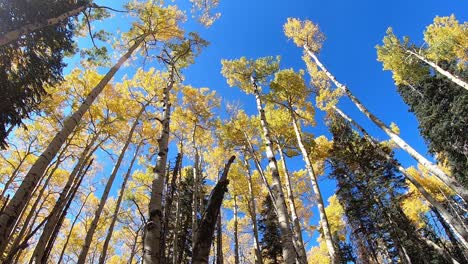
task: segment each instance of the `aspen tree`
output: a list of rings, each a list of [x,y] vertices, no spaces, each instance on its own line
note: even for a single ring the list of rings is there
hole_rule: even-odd
[[[319,30],[318,26],[310,21],[304,21],[304,22],[290,17],[284,27],[284,30],[287,37],[292,39],[296,45],[303,48],[305,53],[313,62],[305,58],[307,64],[315,64],[327,77],[336,87],[339,90],[349,98],[358,108],[365,115],[380,128],[401,148],[421,164],[428,168],[429,170],[448,186],[454,190],[466,201],[468,200],[468,191],[464,189],[460,183],[443,172],[441,168],[431,162],[413,148],[388,126],[367,109],[352,93],[348,88],[348,87],[337,81],[337,80],[325,67],[320,61],[316,54],[320,51],[324,38],[323,34]],[[307,65],[310,69],[314,68],[314,65]],[[315,72],[311,72],[312,75],[321,71],[317,70]]]
[[[161,100],[161,115],[159,119],[162,127],[162,131],[158,139],[158,153],[154,172],[155,176],[153,181],[149,205],[149,218],[144,229],[144,249],[143,264],[149,264],[160,263],[162,255],[161,246],[162,210],[164,179],[166,172],[166,167],[168,151],[170,130],[171,106],[171,91],[177,86],[179,75],[179,71],[193,63],[194,57],[198,55],[203,47],[207,45],[208,43],[192,32],[187,39],[174,43],[169,43],[159,58],[169,69],[167,83],[163,88]]]
[[[334,245],[330,229],[321,192],[317,180],[317,176],[312,164],[309,151],[305,147],[301,126],[302,122],[309,124],[314,124],[313,116],[314,112],[313,106],[307,101],[310,91],[305,84],[303,77],[304,72],[296,73],[290,69],[277,72],[273,81],[270,85],[272,92],[271,96],[272,100],[284,108],[289,112],[296,139],[308,172],[314,193],[315,193],[320,217],[320,222],[325,240],[329,253],[331,259],[331,263],[339,263],[339,258]]]
[[[223,66],[222,73],[227,79],[229,86],[237,86],[245,92],[249,94],[254,94],[256,99],[257,109],[259,113],[265,146],[266,155],[269,162],[269,169],[272,175],[273,184],[271,186],[273,196],[277,211],[278,219],[280,226],[283,249],[283,255],[284,261],[288,264],[296,263],[296,256],[290,224],[290,217],[288,213],[279,175],[277,162],[273,150],[273,142],[270,134],[270,130],[265,115],[262,99],[260,86],[266,82],[269,76],[278,70],[279,58],[267,57],[254,60],[249,60],[244,57],[240,59],[231,61],[225,60],[222,61]]]

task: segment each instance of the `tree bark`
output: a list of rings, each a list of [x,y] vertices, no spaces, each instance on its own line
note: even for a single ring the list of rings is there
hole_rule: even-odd
[[[234,262],[235,264],[239,264],[240,263],[239,256],[239,247],[238,228],[238,215],[237,196],[235,195],[233,196],[234,204],[233,212],[234,214],[234,234],[233,232],[234,238]]]
[[[81,213],[83,209],[86,204],[88,198],[91,193],[90,191],[86,197],[81,206],[74,220],[73,221],[67,236],[66,240],[64,244],[58,260],[57,263],[60,264],[64,256],[72,233],[75,225],[78,220]]]
[[[32,260],[35,260],[35,263],[41,263],[42,257],[43,259],[45,249],[51,237],[53,230],[57,224],[62,211],[67,201],[66,197],[67,197],[72,186],[76,178],[77,177],[87,161],[97,148],[97,146],[92,152],[91,149],[99,136],[99,134],[95,134],[82,152],[79,159],[77,163],[70,174],[67,181],[56,202],[50,214],[50,216],[38,241],[35,248],[32,256]]]
[[[460,248],[459,243],[450,226],[446,221],[439,211],[435,208],[431,208],[438,220],[442,226],[453,247],[454,255],[462,262],[468,262],[462,249]],[[465,248],[465,252],[467,251]]]
[[[175,83],[175,69],[172,64],[171,74],[169,84],[164,89],[162,101],[163,106],[162,113],[162,132],[158,140],[158,154],[156,164],[154,169],[155,177],[152,183],[150,200],[149,205],[149,218],[144,228],[143,242],[144,246],[143,253],[143,264],[159,264],[161,259],[160,245],[161,241],[162,216],[162,194],[164,186],[164,180],[166,169],[168,151],[170,127],[171,104],[170,103],[170,93]]]
[[[287,193],[287,197],[290,210],[291,214],[291,219],[293,223],[293,230],[295,237],[295,241],[296,249],[300,259],[300,263],[307,264],[307,255],[306,253],[302,235],[302,230],[299,219],[297,214],[295,202],[294,198],[294,194],[291,187],[291,180],[282,148],[279,143],[277,144],[281,162],[285,171],[285,180]]]
[[[249,195],[249,212],[252,223],[253,229],[254,241],[255,249],[256,261],[255,263],[259,264],[263,264],[263,261],[261,252],[261,248],[259,242],[258,225],[257,227],[256,210],[255,197],[253,191],[252,177],[249,164],[244,155],[244,162],[247,172],[248,181]]]
[[[380,155],[382,155],[392,162],[392,163],[416,188],[427,201],[436,209],[437,209],[449,225],[453,228],[455,235],[459,238],[461,243],[464,247],[468,249],[468,232],[465,228],[462,222],[459,221],[457,217],[451,215],[449,211],[428,192],[425,188],[394,159],[384,152],[378,147],[378,142],[367,133],[367,131],[356,122],[339,109],[340,108],[335,107],[334,109],[336,113],[355,126],[363,135],[376,149]]]
[[[217,218],[217,224],[216,222],[217,228],[217,232],[216,236],[217,240],[216,247],[216,264],[224,264],[223,253],[223,249],[222,242],[223,244],[222,233],[222,220],[221,209],[220,211]]]
[[[42,258],[42,263],[47,263],[51,252],[54,245],[63,223],[74,199],[82,182],[91,166],[94,160],[95,159],[91,159],[85,169],[81,171],[74,185],[67,198],[66,197],[67,203],[61,213],[59,220],[52,233],[51,238],[48,243],[45,250],[44,255]]]
[[[137,146],[132,159],[126,173],[121,186],[119,195],[117,200],[112,218],[109,226],[107,232],[106,238],[104,242],[103,246],[99,260],[99,264],[104,264],[106,260],[107,252],[110,241],[111,238],[114,230],[115,224],[117,220],[124,194],[125,189],[129,178],[130,178],[131,172],[139,152],[139,151],[142,144],[141,142]]]
[[[427,59],[423,56],[417,53],[407,49],[405,49],[406,52],[416,57],[420,60],[432,67],[435,70],[439,73],[447,78],[454,83],[467,90],[468,90],[468,83],[464,81],[459,77],[454,75],[448,71],[445,70],[439,66],[435,63]]]
[[[427,168],[433,174],[441,180],[445,184],[457,193],[466,201],[468,201],[468,191],[455,179],[450,177],[446,174],[436,165],[431,162],[419,153],[406,142],[401,137],[395,133],[384,123],[369,111],[351,92],[346,86],[337,81],[335,77],[330,73],[318,59],[316,55],[306,46],[303,46],[307,53],[315,62],[319,67],[336,86],[337,88],[342,90],[355,105],[364,114],[379,127],[401,148],[421,164]]]
[[[330,227],[326,213],[322,195],[317,180],[310,157],[308,152],[304,145],[301,132],[298,123],[295,113],[293,109],[289,109],[292,120],[292,124],[295,132],[298,145],[303,157],[303,159],[306,165],[306,169],[308,172],[317,203],[317,206],[319,210],[320,221],[323,233],[324,238],[327,246],[329,256],[332,264],[339,264],[339,257],[336,251],[333,241],[331,233]]]
[[[227,187],[230,181],[227,178],[230,167],[234,160],[236,156],[232,156],[227,163],[224,168],[223,173],[218,182],[211,193],[206,210],[205,210],[200,223],[196,237],[195,245],[193,249],[192,264],[208,264],[209,255],[213,237],[214,230],[216,225],[217,218],[220,210],[224,195],[227,191]]]
[[[126,140],[123,147],[120,152],[119,156],[111,174],[107,182],[94,217],[88,230],[85,238],[85,242],[83,246],[78,259],[77,264],[84,264],[86,260],[94,234],[96,229],[102,212],[106,203],[109,193],[114,181],[123,159],[126,153],[128,147],[131,142],[133,135],[141,117],[147,105],[144,105],[136,116]]]
[[[93,4],[87,4],[76,7],[75,9],[66,12],[56,17],[50,18],[44,21],[42,21],[25,25],[16,30],[10,31],[0,37],[0,46],[3,46],[12,42],[16,40],[23,35],[25,35],[46,27],[58,24],[67,19],[78,15],[89,7],[96,6]]]
[[[8,237],[12,230],[15,220],[24,209],[31,196],[31,194],[39,182],[40,178],[67,138],[73,132],[80,122],[83,116],[88,110],[97,97],[124,63],[142,43],[144,38],[142,37],[137,40],[109,71],[90,93],[77,111],[73,113],[70,117],[65,120],[62,130],[57,133],[48,146],[31,168],[8,205],[0,216],[0,249],[3,249],[8,240]]]
[[[274,156],[273,145],[268,124],[266,118],[257,84],[253,82],[254,93],[256,98],[257,109],[259,113],[265,144],[265,149],[269,164],[269,168],[271,172],[273,184],[271,185],[271,189],[274,200],[275,207],[277,211],[282,247],[283,259],[286,264],[292,264],[296,263],[296,257],[290,225],[289,217],[283,192],[279,175],[276,157]]]
[[[164,209],[163,231],[161,247],[162,261],[166,264],[168,259],[166,255],[166,244],[167,236],[169,232],[169,224],[171,217],[171,213],[176,187],[177,189],[176,183],[178,175],[182,162],[182,155],[179,153],[177,156],[170,183],[170,190],[167,191],[166,198],[166,203]]]

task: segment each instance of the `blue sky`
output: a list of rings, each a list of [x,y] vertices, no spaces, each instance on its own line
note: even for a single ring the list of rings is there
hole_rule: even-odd
[[[194,65],[185,71],[186,83],[198,87],[208,87],[217,91],[224,100],[241,102],[248,114],[256,114],[254,97],[243,94],[238,88],[230,88],[221,74],[221,59],[234,59],[243,56],[254,58],[273,55],[282,57],[281,67],[300,69],[305,67],[301,59],[302,51],[284,36],[282,27],[288,17],[294,17],[311,20],[318,23],[326,38],[320,57],[325,66],[361,100],[367,108],[388,124],[393,121],[401,128],[401,136],[420,153],[427,154],[427,149],[417,129],[417,121],[400,98],[393,84],[390,72],[383,72],[381,63],[377,62],[375,45],[380,44],[387,28],[391,25],[398,36],[408,36],[416,43],[421,44],[425,27],[430,24],[435,16],[447,16],[454,13],[459,21],[467,21],[468,13],[468,3],[460,0],[452,1],[420,0],[416,1],[400,0],[389,1],[303,0],[280,1],[276,0],[221,0],[216,12],[221,12],[222,16],[211,28],[205,29],[193,23],[187,23],[187,30],[199,31],[202,37],[212,43],[203,52]],[[360,113],[351,103],[343,99],[339,106],[366,128],[372,134],[382,140],[387,140],[386,136]],[[103,23],[103,27],[110,30],[120,29],[125,30],[128,26],[127,20],[115,18]],[[323,114],[318,113],[317,118],[317,126],[311,130],[315,135],[329,134],[323,123]],[[323,179],[320,183],[326,200],[334,191],[333,182]],[[407,154],[397,150],[397,158],[406,166],[416,164]],[[290,170],[302,169],[304,165],[299,158],[291,161]],[[104,5],[121,6],[122,1],[103,1],[96,1]],[[132,75],[134,69],[123,69],[117,76],[124,74]],[[150,62],[146,67],[154,66]],[[121,185],[116,181],[115,186]]]

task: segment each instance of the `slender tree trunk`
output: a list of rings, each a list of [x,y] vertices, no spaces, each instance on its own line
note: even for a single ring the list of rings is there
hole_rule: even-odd
[[[249,164],[244,155],[244,162],[247,172],[248,181],[249,195],[249,212],[252,223],[253,229],[254,243],[255,247],[256,261],[255,263],[259,264],[263,264],[263,261],[259,242],[258,225],[257,227],[256,210],[255,197],[253,191],[252,177]]]
[[[270,197],[273,202],[273,205],[275,212],[277,211],[275,202],[275,198],[273,195],[272,191],[271,186],[268,181],[262,168],[260,162],[256,156],[255,151],[252,144],[247,136],[247,135],[244,131],[244,135],[245,139],[248,144],[247,148],[249,153],[253,160],[256,168],[260,175],[268,191],[268,193]]]
[[[25,35],[37,30],[50,26],[58,24],[67,19],[78,15],[82,12],[89,7],[94,6],[94,4],[87,4],[85,5],[79,6],[74,9],[64,13],[56,17],[50,18],[44,21],[42,21],[25,25],[16,30],[10,31],[0,37],[0,46],[3,46],[12,42],[16,40],[23,35]]]
[[[166,253],[166,245],[167,237],[169,233],[169,223],[171,219],[171,213],[174,196],[176,187],[176,183],[179,171],[181,166],[182,160],[182,155],[179,153],[177,156],[175,166],[173,170],[172,177],[170,183],[170,188],[166,195],[166,203],[164,208],[164,212],[163,231],[161,247],[162,261],[167,264],[168,256]]]
[[[38,213],[38,212],[37,208],[41,201],[45,191],[49,182],[52,177],[52,174],[49,174],[46,178],[43,185],[41,189],[35,191],[39,191],[38,195],[31,208],[28,215],[27,215],[19,233],[13,241],[13,243],[10,248],[14,248],[18,246],[29,229],[29,227],[31,222],[31,226],[33,226]],[[23,217],[22,214],[18,220],[16,225],[20,225],[20,221]],[[39,208],[39,211],[42,206],[42,204]],[[6,246],[9,244],[7,243],[4,245]],[[0,256],[0,261],[2,258],[2,256]],[[34,217],[34,221],[31,221],[33,218]],[[16,228],[13,229],[16,230]]]
[[[179,248],[178,241],[179,237],[180,221],[180,198],[179,195],[176,199],[176,212],[175,217],[176,215],[173,239],[173,255],[172,262],[173,264],[177,264],[179,262],[177,262],[179,258]]]
[[[106,238],[104,242],[103,246],[99,260],[99,264],[104,264],[106,260],[107,252],[110,241],[114,230],[115,224],[117,220],[124,194],[125,189],[133,167],[142,143],[141,143],[137,145],[137,146],[132,159],[129,166],[122,183],[120,191],[115,207],[112,219],[108,228]]]
[[[19,233],[13,242],[11,246],[7,256],[5,258],[4,262],[9,262],[6,260],[13,257],[16,252],[11,251],[20,246],[24,240],[26,234],[31,233],[34,226],[34,224],[39,216],[39,212],[44,205],[48,196],[46,195],[45,199],[43,200],[40,198],[44,194],[40,193],[34,203],[30,210],[29,214],[27,216]],[[40,192],[42,192],[47,188],[44,186]],[[50,176],[46,180],[46,184],[48,181],[51,177],[51,174]],[[21,255],[21,249],[18,255]]]
[[[193,183],[192,204],[192,249],[194,248],[196,236],[198,225],[198,213],[200,208],[199,199],[199,170],[200,158],[197,150],[196,149],[195,157],[195,161],[193,169]]]
[[[136,116],[126,140],[126,141],[120,153],[116,163],[110,176],[107,182],[94,217],[92,221],[89,229],[86,234],[85,241],[78,259],[77,264],[84,264],[86,260],[93,238],[95,232],[102,212],[106,203],[109,193],[114,181],[128,147],[131,142],[133,135],[138,124],[141,116],[145,109],[147,105],[144,105]]]
[[[60,264],[64,256],[72,233],[75,225],[76,224],[83,209],[86,204],[87,200],[89,197],[91,193],[92,192],[88,193],[83,202],[78,212],[73,221],[67,236],[66,240],[64,244],[58,260],[57,263]]]
[[[450,177],[446,174],[436,165],[431,162],[419,153],[406,142],[401,137],[395,133],[384,123],[369,111],[351,92],[346,86],[338,82],[334,76],[330,73],[318,59],[314,53],[305,45],[304,48],[308,54],[315,62],[319,67],[337,87],[337,88],[342,90],[348,97],[358,108],[365,115],[379,127],[401,148],[421,164],[427,168],[433,174],[441,180],[445,184],[457,193],[466,201],[468,201],[468,191],[455,179]]]
[[[233,211],[234,215],[234,256],[234,262],[235,264],[239,264],[239,248],[238,229],[238,214],[237,197],[235,194],[233,197],[234,203],[234,207]]]
[[[450,227],[450,226],[441,214],[437,209],[433,207],[432,210],[442,226],[450,241],[453,247],[453,250],[456,256],[460,261],[464,262],[468,262],[468,260],[466,260],[464,252],[467,252],[466,248],[464,251],[459,247],[459,241],[457,240],[455,235]]]
[[[149,205],[149,219],[144,229],[143,244],[143,264],[159,264],[161,257],[160,247],[161,240],[162,216],[162,194],[164,186],[164,176],[165,176],[169,142],[171,103],[170,105],[170,93],[174,85],[175,71],[174,67],[172,67],[169,84],[164,89],[162,101],[163,106],[162,115],[162,133],[158,140],[158,154],[156,164],[154,170],[155,177],[152,183],[150,200]]]
[[[130,57],[133,53],[141,44],[144,38],[140,37],[129,49],[109,71],[90,93],[77,111],[73,113],[70,117],[65,120],[62,130],[57,133],[46,149],[34,164],[29,171],[13,197],[5,209],[0,216],[0,255],[2,254],[15,221],[20,213],[26,206],[30,198],[32,192],[38,184],[41,177],[45,170],[68,137],[75,129],[81,121],[82,117],[119,69]]]
[[[227,192],[227,188],[229,181],[227,178],[230,167],[234,160],[236,156],[232,156],[227,163],[224,168],[223,173],[218,182],[211,193],[206,210],[205,210],[199,225],[197,232],[195,244],[193,251],[192,260],[192,264],[207,264],[209,258],[210,250],[213,238],[213,235],[216,224],[217,219],[225,193]]]
[[[271,187],[278,218],[282,246],[283,258],[286,264],[292,264],[296,262],[296,255],[293,242],[292,233],[290,227],[289,217],[282,188],[276,159],[273,150],[273,145],[268,125],[257,85],[256,83],[253,83],[257,106],[257,109],[260,115],[261,126],[262,126],[265,143],[265,151],[269,162],[269,166],[272,176],[273,183]]]
[[[41,263],[41,259],[43,258],[45,249],[51,237],[53,230],[57,224],[62,211],[64,207],[67,202],[66,197],[67,197],[72,186],[77,177],[80,173],[88,159],[97,148],[92,151],[91,150],[98,138],[100,134],[94,134],[90,142],[85,148],[82,152],[79,159],[77,163],[70,174],[68,179],[55,204],[51,212],[51,214],[37,243],[32,256],[32,260],[34,259],[36,263]]]
[[[222,220],[221,209],[220,211],[217,218],[217,224],[216,222],[217,228],[217,236],[216,234],[217,241],[216,248],[217,246],[216,253],[216,264],[224,264],[223,253],[223,249],[222,242],[223,244],[222,237]]]
[[[63,223],[74,199],[82,182],[91,166],[94,160],[95,159],[91,159],[85,169],[81,171],[74,185],[67,198],[66,197],[67,203],[61,213],[60,217],[56,226],[55,226],[50,239],[45,249],[42,259],[41,263],[47,263],[51,252],[59,233]]]
[[[300,148],[310,179],[317,203],[317,206],[319,210],[320,221],[324,237],[327,247],[331,262],[331,263],[335,264],[339,264],[339,257],[335,249],[329,225],[327,216],[325,211],[325,207],[322,196],[313,167],[309,154],[304,144],[301,133],[296,116],[292,109],[289,109],[292,120],[292,124],[295,132],[299,148]]]
[[[300,263],[307,264],[307,255],[306,253],[302,235],[302,230],[299,219],[297,214],[295,202],[294,198],[294,194],[291,187],[291,180],[282,148],[279,143],[277,144],[281,162],[285,171],[285,181],[287,193],[287,198],[290,209],[291,215],[291,219],[293,223],[293,230],[295,237],[295,241],[296,249],[298,253],[300,259]]]
[[[449,225],[453,228],[454,232],[460,240],[461,244],[468,250],[468,230],[466,230],[462,222],[461,223],[457,217],[451,215],[449,211],[428,192],[425,188],[394,159],[384,152],[378,147],[378,142],[367,133],[367,131],[356,122],[339,109],[335,106],[334,111],[346,120],[354,125],[357,129],[361,131],[363,135],[376,149],[380,155],[382,155],[392,162],[392,163],[416,188],[427,201],[436,209],[437,209]]]
[[[423,56],[413,51],[406,49],[405,50],[406,52],[416,57],[425,63],[430,66],[439,73],[447,78],[454,83],[467,90],[468,90],[468,83],[464,81],[458,76],[454,75],[448,71],[445,70],[439,66],[435,63],[427,59]]]
[[[128,258],[127,264],[132,264],[134,258],[136,254],[138,241],[139,235],[139,231],[140,233],[141,228],[137,230],[135,236],[131,250],[129,260]]]

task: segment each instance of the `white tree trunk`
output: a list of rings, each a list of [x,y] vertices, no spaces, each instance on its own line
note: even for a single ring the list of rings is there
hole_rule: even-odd
[[[273,150],[273,145],[268,125],[257,85],[254,83],[255,94],[258,112],[259,112],[262,129],[265,142],[265,151],[269,162],[269,166],[272,176],[272,182],[271,189],[277,213],[282,244],[283,261],[287,264],[292,264],[296,263],[296,254],[293,242],[292,233],[290,227],[289,217],[283,192],[282,188],[276,159]]]
[[[43,258],[46,247],[48,243],[51,238],[52,233],[59,220],[60,215],[67,201],[66,198],[76,178],[94,151],[90,151],[92,147],[98,138],[100,134],[96,134],[92,136],[89,144],[85,148],[82,152],[79,159],[77,163],[70,174],[68,179],[59,196],[50,214],[46,224],[34,250],[32,258],[35,263],[41,263]]]
[[[137,146],[132,159],[126,173],[121,186],[119,195],[115,207],[111,222],[108,228],[106,238],[104,242],[103,246],[99,260],[99,264],[104,264],[106,261],[107,252],[110,241],[114,230],[115,224],[117,221],[118,216],[120,209],[121,204],[124,196],[124,192],[129,178],[130,178],[131,172],[134,165],[135,161],[138,156],[139,151],[142,144],[143,143],[141,143],[137,145]]]
[[[249,213],[251,218],[254,238],[255,251],[256,259],[256,264],[263,264],[261,249],[259,241],[258,229],[256,215],[257,214],[256,210],[255,197],[253,191],[252,177],[249,164],[244,155],[244,162],[247,173],[248,180],[249,196]]]
[[[138,114],[135,118],[123,147],[120,152],[119,156],[111,174],[109,177],[104,190],[94,217],[88,230],[86,234],[85,241],[80,253],[77,264],[85,264],[86,260],[95,232],[103,210],[105,205],[110,191],[124,157],[129,146],[131,142],[136,128],[139,122],[140,118],[146,107],[146,105],[141,108]]]
[[[4,248],[16,219],[27,204],[32,192],[38,184],[40,178],[67,138],[71,134],[81,121],[82,117],[88,110],[97,97],[124,63],[128,60],[135,50],[139,47],[143,40],[141,37],[138,41],[133,44],[130,48],[109,71],[90,93],[77,111],[73,113],[70,117],[65,120],[62,130],[58,132],[49,144],[45,151],[41,155],[33,165],[27,174],[13,197],[5,209],[0,216],[0,248]]]
[[[293,229],[296,240],[295,238],[296,249],[299,255],[300,263],[307,264],[307,256],[303,240],[302,234],[302,230],[299,217],[298,217],[294,198],[294,194],[291,187],[291,178],[287,166],[283,151],[281,145],[277,144],[281,162],[285,171],[285,179],[287,194],[287,198],[291,214],[291,219],[293,223]]]
[[[468,84],[459,77],[454,75],[448,71],[445,70],[439,66],[435,63],[427,59],[421,55],[417,53],[410,50],[406,50],[406,52],[416,57],[420,60],[432,67],[434,69],[442,75],[446,77],[451,81],[456,84],[465,89],[468,90]]]
[[[462,197],[466,201],[468,201],[468,191],[455,179],[450,177],[446,174],[436,165],[431,162],[419,153],[406,142],[379,119],[368,110],[365,107],[351,92],[346,86],[338,82],[334,76],[329,72],[313,53],[309,50],[307,46],[303,46],[308,54],[335,85],[337,88],[342,90],[357,107],[364,114],[387,134],[398,146],[404,150],[417,161],[428,169],[433,174]]]
[[[170,127],[171,104],[170,103],[170,92],[174,85],[174,68],[173,68],[168,86],[164,88],[162,102],[163,106],[162,115],[162,132],[158,140],[158,154],[156,164],[154,169],[155,177],[152,183],[150,200],[149,205],[149,218],[144,228],[143,243],[143,264],[159,264],[161,259],[161,248],[160,244],[161,240],[162,216],[162,198],[166,168],[169,141]]]
[[[292,109],[289,109],[292,120],[292,124],[296,135],[297,142],[302,154],[310,179],[317,203],[317,206],[319,210],[320,222],[330,258],[332,264],[339,264],[339,258],[335,249],[326,213],[322,195],[319,187],[310,157],[308,152],[304,145],[300,128],[299,128],[297,119],[295,114]]]

